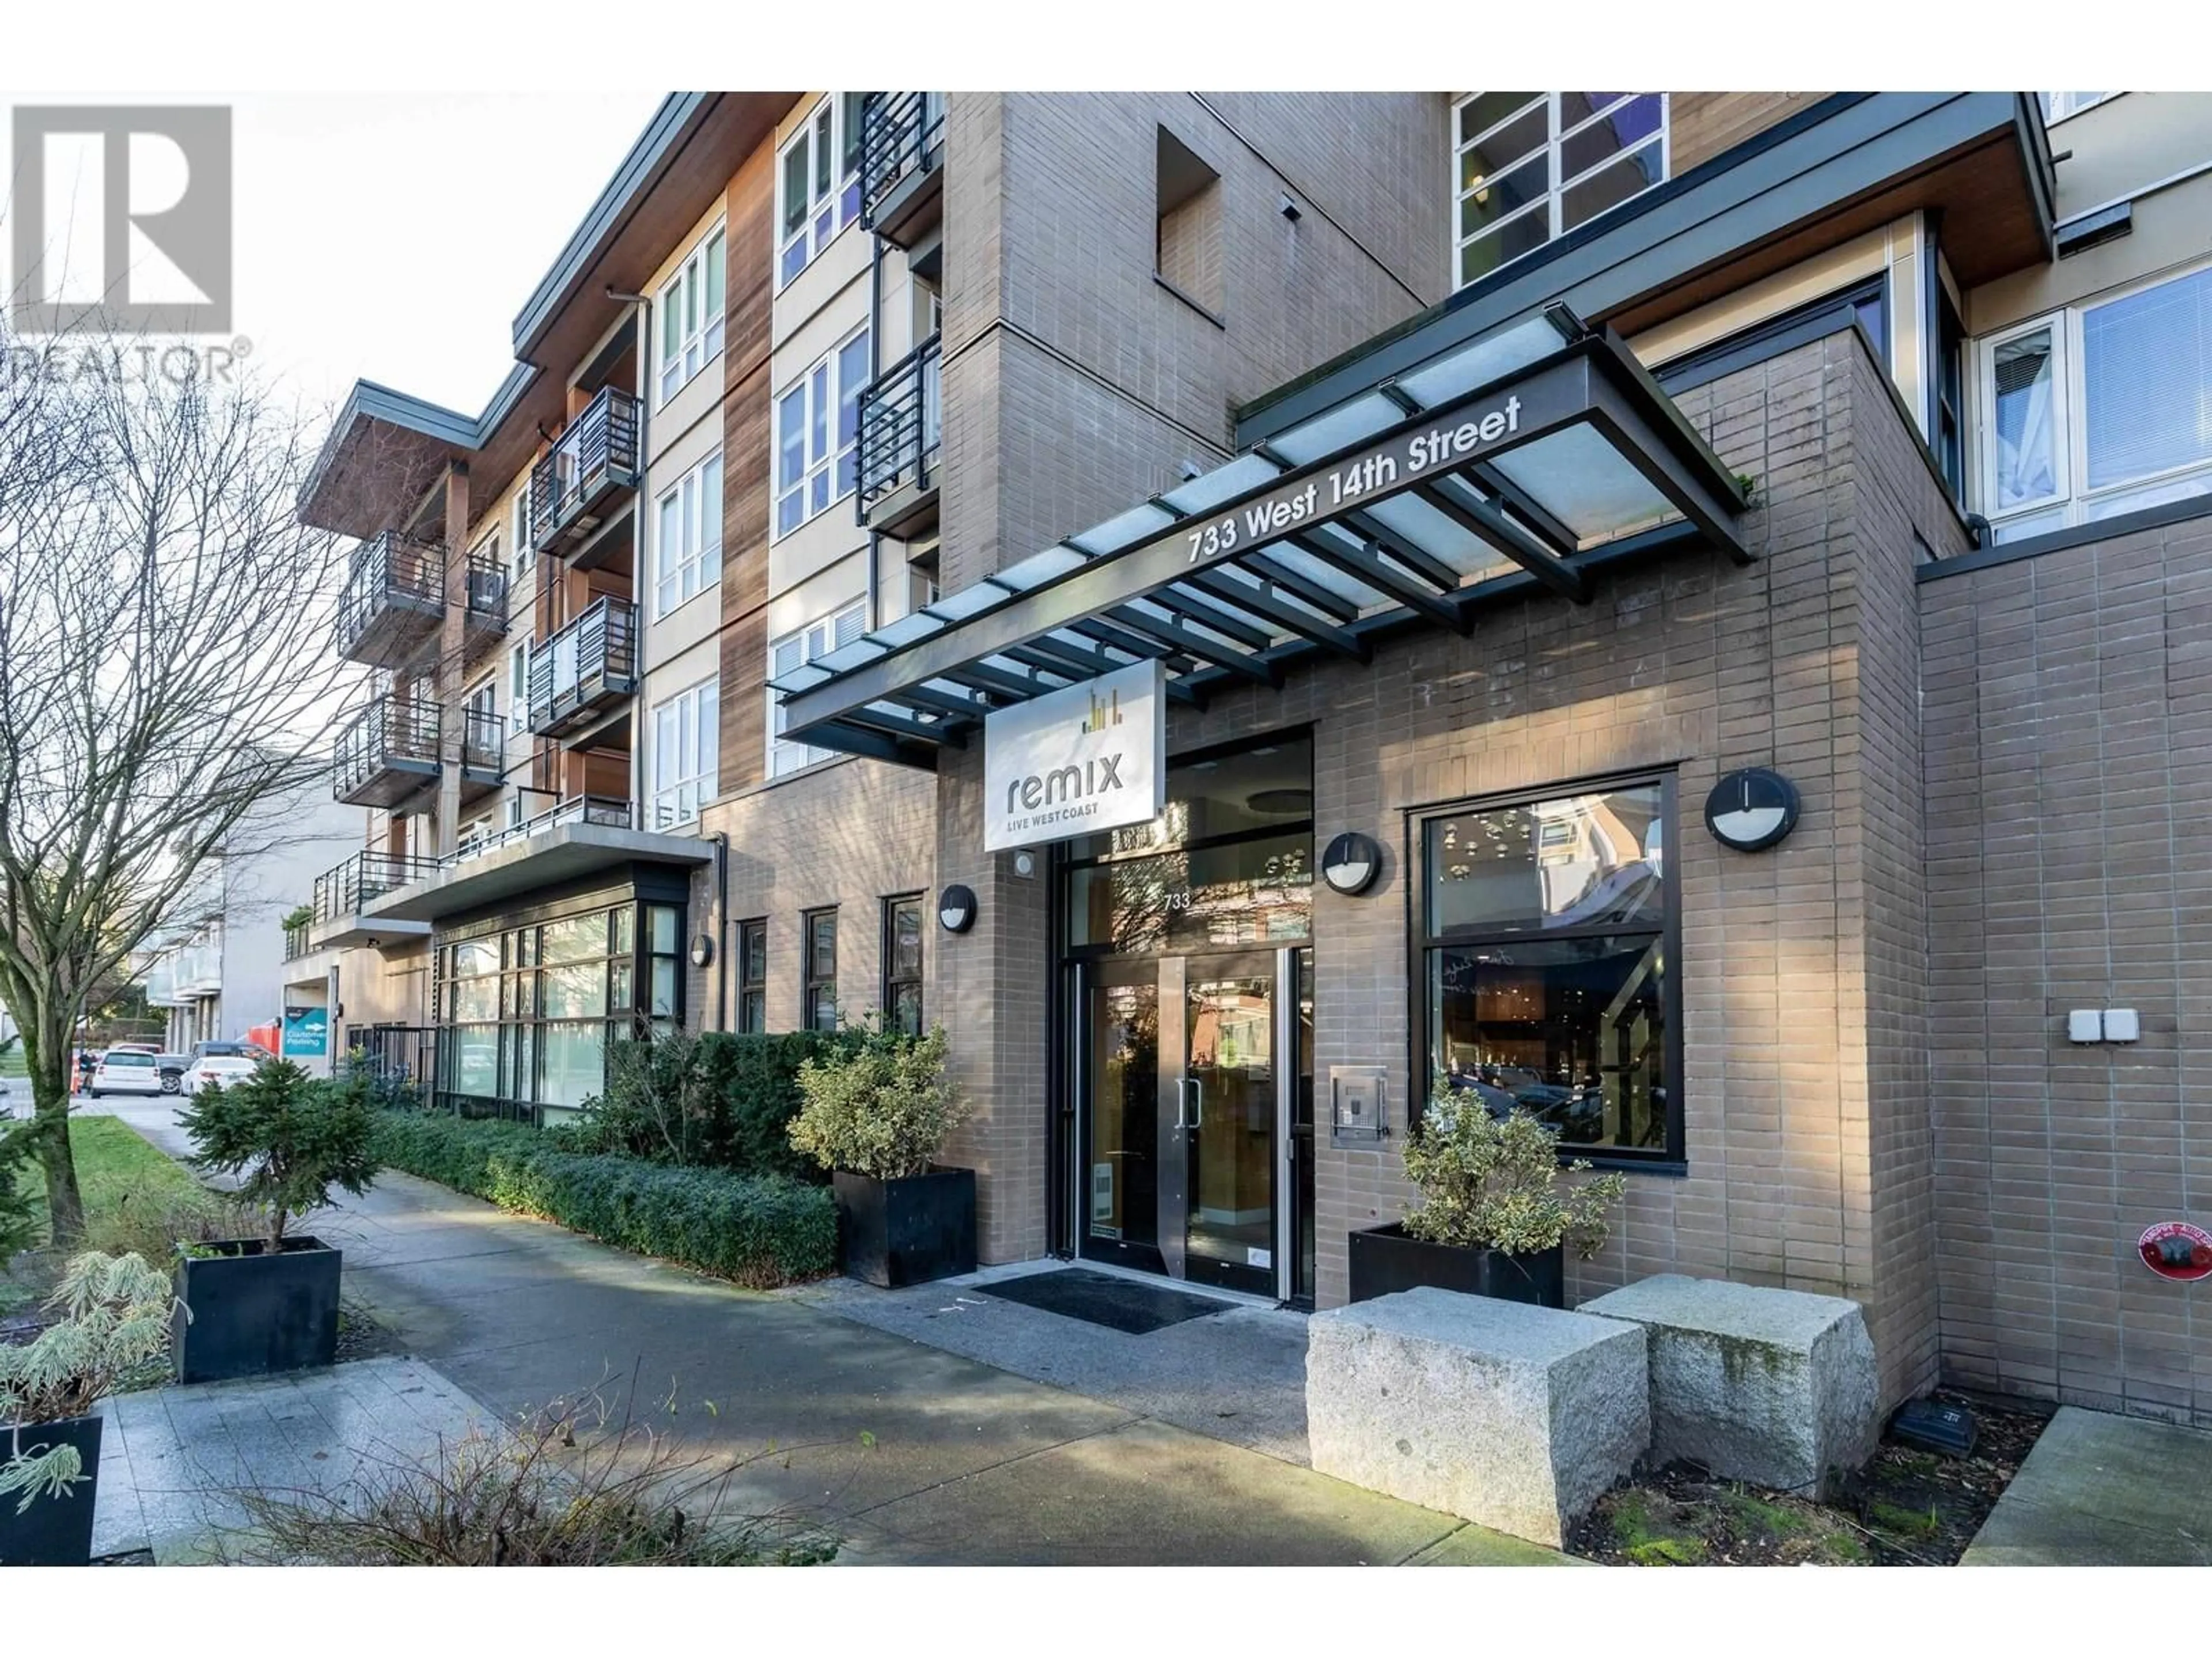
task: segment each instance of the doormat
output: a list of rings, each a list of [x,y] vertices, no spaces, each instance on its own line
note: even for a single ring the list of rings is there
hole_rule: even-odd
[[[984,1294],[1132,1334],[1147,1334],[1173,1324],[1225,1311],[1231,1304],[1162,1285],[1153,1285],[1079,1267],[1036,1273],[973,1288]]]

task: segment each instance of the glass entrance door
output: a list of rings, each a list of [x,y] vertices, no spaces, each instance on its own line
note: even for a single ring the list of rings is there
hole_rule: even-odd
[[[1084,1180],[1078,1229],[1082,1255],[1260,1294],[1278,1295],[1277,1159],[1285,1098],[1279,1048],[1278,961],[1272,952],[1100,963],[1088,968],[1081,993]]]

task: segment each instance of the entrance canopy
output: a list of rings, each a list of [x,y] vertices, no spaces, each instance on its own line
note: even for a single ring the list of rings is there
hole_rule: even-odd
[[[1220,685],[1281,686],[1291,666],[1316,653],[1369,661],[1378,636],[1412,625],[1469,632],[1481,607],[1540,589],[1587,603],[1596,567],[1696,544],[1748,561],[1734,526],[1745,492],[1622,344],[1555,306],[1311,417],[1224,465],[770,681],[785,707],[788,738],[930,769],[944,746],[963,747],[989,712],[1152,658],[1163,661],[1170,698],[1195,707]]]

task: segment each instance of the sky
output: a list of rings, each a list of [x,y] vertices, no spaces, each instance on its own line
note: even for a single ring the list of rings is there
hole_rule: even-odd
[[[650,117],[661,94],[637,91],[591,94],[571,91],[533,93],[228,94],[220,93],[6,94],[8,103],[228,103],[233,110],[234,335],[246,336],[258,368],[312,416],[340,404],[356,378],[366,378],[476,416],[511,368],[512,321]],[[15,179],[15,157],[4,155],[0,179]],[[0,153],[10,141],[0,123]]]

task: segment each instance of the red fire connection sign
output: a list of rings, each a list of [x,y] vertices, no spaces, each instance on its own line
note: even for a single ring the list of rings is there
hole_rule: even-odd
[[[2138,1250],[2147,1267],[2163,1278],[2179,1281],[2194,1281],[2212,1275],[2212,1234],[2186,1222],[2169,1221],[2153,1224],[2143,1231],[2138,1241]]]

